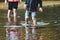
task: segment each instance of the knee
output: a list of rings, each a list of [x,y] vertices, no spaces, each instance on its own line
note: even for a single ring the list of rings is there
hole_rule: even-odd
[[[13,13],[16,13],[17,10],[15,9],[13,9]]]
[[[36,20],[36,17],[32,17],[32,20]]]

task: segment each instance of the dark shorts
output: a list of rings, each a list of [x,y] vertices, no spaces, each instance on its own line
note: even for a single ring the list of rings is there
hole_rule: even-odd
[[[15,9],[19,8],[18,7],[18,2],[8,2],[8,9],[11,10],[14,8]]]

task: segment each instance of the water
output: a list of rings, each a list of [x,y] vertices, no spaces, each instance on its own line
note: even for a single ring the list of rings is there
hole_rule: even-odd
[[[52,25],[51,23],[50,25],[47,25],[43,27],[36,28],[35,30],[36,31],[36,34],[34,35],[32,34],[32,28],[27,29],[29,34],[26,34],[26,28],[25,27],[18,27],[19,28],[19,31],[20,33],[19,33],[19,37],[15,37],[18,38],[19,40],[28,40],[29,39],[29,40],[33,40],[34,39],[35,40],[36,39],[36,40],[60,40],[59,36],[60,37],[60,26],[59,25]],[[10,34],[6,31],[6,28],[3,27],[1,28],[0,28],[0,38],[1,38],[1,40],[5,40],[5,39],[8,40],[9,39],[9,36],[8,35]],[[14,33],[12,33],[12,36],[13,34],[15,35]],[[28,39],[25,38],[28,38]],[[11,39],[11,40],[13,40]],[[8,28],[9,29],[9,28]],[[8,34],[8,35],[7,35]],[[6,35],[6,36],[5,36]],[[28,37],[27,36],[28,36]],[[14,40],[15,40],[15,39]],[[17,40],[17,39],[16,40]]]

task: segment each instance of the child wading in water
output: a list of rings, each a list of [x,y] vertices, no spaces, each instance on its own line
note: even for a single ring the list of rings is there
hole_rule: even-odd
[[[29,26],[29,17],[31,13],[33,23],[32,34],[36,34],[36,30],[35,32],[36,26],[36,22],[37,24],[36,19],[36,13],[38,9],[39,8],[39,11],[43,12],[42,5],[42,0],[26,0],[25,2],[24,9],[26,10],[25,13],[25,26]],[[38,8],[38,4],[40,4],[40,6]],[[27,34],[29,33],[27,32],[26,30]],[[28,37],[27,39],[29,40]]]
[[[5,0],[5,3],[9,2],[8,3],[8,14],[7,15],[8,19],[8,23],[11,24],[13,23],[14,24],[18,23],[17,22],[17,18],[16,20],[17,16],[17,13],[18,3],[22,1],[20,0]],[[12,20],[11,15],[13,12],[13,17],[14,17],[12,22],[11,18]]]

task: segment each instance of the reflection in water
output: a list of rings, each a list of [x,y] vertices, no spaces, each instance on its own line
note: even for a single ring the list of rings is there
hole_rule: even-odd
[[[36,31],[36,29],[34,28],[32,28],[32,36],[33,40],[37,40]]]
[[[24,29],[21,30],[17,30],[22,28],[17,28],[17,27],[8,27],[6,28],[6,40],[22,40],[25,37],[25,39],[24,40],[37,40],[37,33],[36,33],[36,29],[34,28],[31,29],[32,31],[30,31],[30,28],[29,27],[25,27]],[[26,32],[24,34],[26,35],[24,37],[22,37],[23,35],[22,35],[24,31]],[[33,32],[31,33],[31,32]],[[20,32],[19,32],[20,31]]]
[[[39,40],[43,40],[43,36],[41,34]]]
[[[54,26],[55,27],[49,27],[39,28],[33,29],[29,28],[25,28],[21,27],[23,28],[20,27],[19,29],[20,33],[18,31],[14,30],[15,31],[11,30],[11,32],[9,28],[6,28],[6,37],[7,39],[5,40],[9,40],[9,38],[10,37],[12,37],[11,35],[13,35],[13,37],[14,40],[15,36],[16,36],[16,39],[17,40],[17,39],[20,40],[58,40],[60,38],[58,37],[60,34],[59,35],[60,31],[58,31],[59,29],[58,28]],[[20,37],[17,36],[16,35],[18,34],[18,32]],[[10,40],[13,40],[11,38],[10,39]],[[9,34],[10,36],[8,36]],[[60,26],[59,25],[59,27],[60,27]],[[9,30],[8,31],[8,29],[9,29]],[[19,38],[20,39],[18,39],[18,38]]]
[[[9,40],[9,34],[8,29],[10,28],[6,28],[6,40]]]
[[[21,32],[22,31],[23,31],[23,30],[20,31],[20,30],[18,30],[17,28],[14,27],[11,27],[11,28],[6,28],[6,40],[21,40],[19,39],[19,36],[23,36],[23,35],[21,35],[23,32],[19,35],[19,31]],[[25,27],[25,40],[37,40],[37,33],[36,33],[36,29],[35,28],[32,28],[32,31],[31,32],[29,27]],[[23,38],[21,37],[21,38]],[[20,28],[19,28],[20,29]],[[31,33],[32,32],[32,33]]]
[[[17,28],[6,28],[6,40],[20,40],[18,39],[19,35],[18,37],[19,33]]]
[[[30,40],[30,36],[29,29],[30,28],[26,27],[25,26],[26,36],[25,40]]]
[[[25,40],[37,40],[36,31],[36,29],[34,28],[32,28],[32,33],[31,35],[30,31],[28,27],[25,27],[26,35],[26,36]]]

